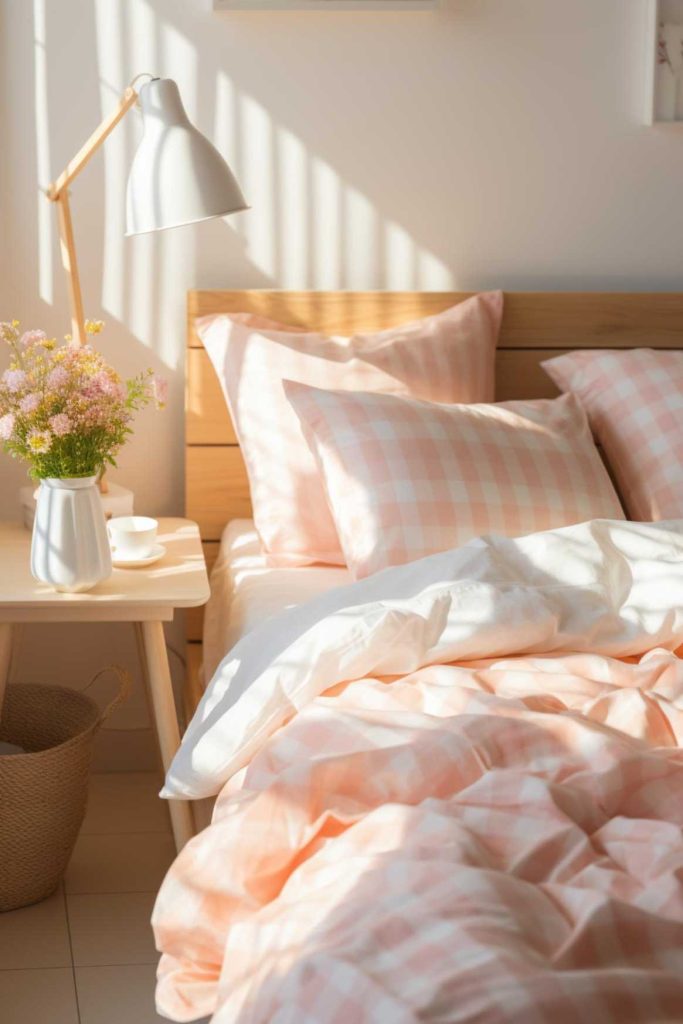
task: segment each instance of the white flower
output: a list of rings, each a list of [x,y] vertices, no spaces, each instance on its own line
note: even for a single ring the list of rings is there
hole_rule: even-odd
[[[25,385],[26,379],[26,373],[20,369],[6,369],[2,376],[2,379],[10,393],[16,393]]]
[[[0,417],[0,439],[6,441],[10,440],[14,429],[15,421],[15,417],[12,412]]]

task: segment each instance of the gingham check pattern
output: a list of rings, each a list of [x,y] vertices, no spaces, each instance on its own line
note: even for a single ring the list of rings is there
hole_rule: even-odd
[[[492,405],[446,406],[391,396],[319,390],[286,381],[285,391],[298,415],[325,482],[328,499],[348,566],[356,578],[463,544],[474,537],[492,532],[512,536],[559,527],[597,518],[623,519],[619,501],[591,438],[586,417],[573,395],[554,400],[509,402]]]
[[[214,1024],[502,1024],[672,1024],[683,1019],[683,755],[683,664],[670,651],[652,652],[637,664],[594,655],[566,655],[429,666],[402,678],[361,679],[315,700],[270,738],[240,780],[227,786],[218,800],[212,826],[185,847],[161,889],[153,920],[161,959],[157,995],[160,1011],[179,1021],[210,1013]]]
[[[561,390],[574,392],[580,399],[588,414],[593,431],[605,450],[630,518],[637,521],[657,521],[683,517],[683,352],[640,349],[628,351],[577,351],[546,361],[542,365]]]
[[[284,395],[282,384],[284,378],[319,387],[409,395],[438,402],[481,402],[493,399],[495,351],[503,306],[502,292],[478,295],[438,315],[376,333],[343,338],[302,332],[244,315],[201,318],[196,324],[226,397],[248,471],[254,519],[265,551],[272,565],[290,565],[317,562],[344,564],[339,542],[313,458],[296,417]]]

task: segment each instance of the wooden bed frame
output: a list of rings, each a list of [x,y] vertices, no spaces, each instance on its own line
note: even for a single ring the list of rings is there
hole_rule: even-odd
[[[230,519],[251,516],[248,481],[241,455],[218,382],[194,326],[196,317],[227,312],[249,312],[325,334],[343,334],[379,330],[444,310],[468,298],[473,293],[225,291],[189,291],[186,364],[186,514],[199,523],[208,566],[212,566],[217,554],[222,529]],[[544,359],[575,348],[627,348],[642,347],[683,349],[683,293],[507,293],[497,356],[497,400],[552,397],[558,392],[539,364]],[[202,690],[200,673],[203,614],[200,608],[187,616],[188,666],[185,706],[186,714],[192,714]]]

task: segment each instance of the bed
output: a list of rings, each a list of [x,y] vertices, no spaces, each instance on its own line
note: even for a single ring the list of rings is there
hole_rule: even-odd
[[[221,391],[194,324],[197,318],[218,313],[247,312],[331,334],[380,329],[443,310],[468,298],[471,293],[391,292],[318,292],[197,290],[188,292],[187,323],[185,444],[186,514],[198,522],[208,567],[211,571],[218,557],[224,528],[234,519],[250,520],[251,510],[248,481],[240,451]],[[667,350],[683,350],[683,294],[677,293],[507,293],[496,363],[496,400],[553,397],[559,392],[540,365],[545,358],[576,348],[649,347]],[[202,649],[204,609],[196,609],[187,616],[187,675],[183,703],[188,721],[203,693]],[[258,615],[253,602],[249,620]],[[220,593],[230,593],[229,583]]]
[[[166,782],[165,795],[193,799],[218,796],[212,825],[184,849],[161,890],[153,921],[162,958],[157,993],[158,1008],[178,1021],[211,1013],[216,1024],[310,1021],[316,1024],[414,1024],[422,1020],[458,1022],[671,1021],[683,1019],[683,862],[681,790],[683,786],[683,524],[598,520],[524,538],[479,538],[460,548],[348,583],[336,568],[297,584],[310,569],[266,570],[255,547],[246,471],[217,383],[194,326],[196,317],[216,312],[247,312],[329,333],[379,329],[444,309],[468,298],[462,293],[301,293],[259,292],[191,292],[188,311],[186,458],[187,514],[199,522],[208,562],[215,563],[214,598],[207,623],[211,667],[239,636],[200,704]],[[578,349],[683,349],[683,295],[679,294],[507,294],[496,367],[496,399],[551,398],[558,393],[539,363],[550,356]],[[202,697],[202,618],[188,621],[188,714]]]

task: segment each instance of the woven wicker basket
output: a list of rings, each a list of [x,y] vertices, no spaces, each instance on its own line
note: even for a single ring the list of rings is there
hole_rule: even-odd
[[[120,679],[119,693],[103,712],[87,693],[57,686],[16,684],[7,687],[0,724],[0,739],[23,747],[26,753],[0,756],[0,911],[7,911],[42,900],[56,889],[68,864],[86,809],[89,770],[91,762],[94,736],[103,722],[129,693],[130,675],[118,666],[111,666],[95,676],[90,685],[106,671],[114,671]]]

